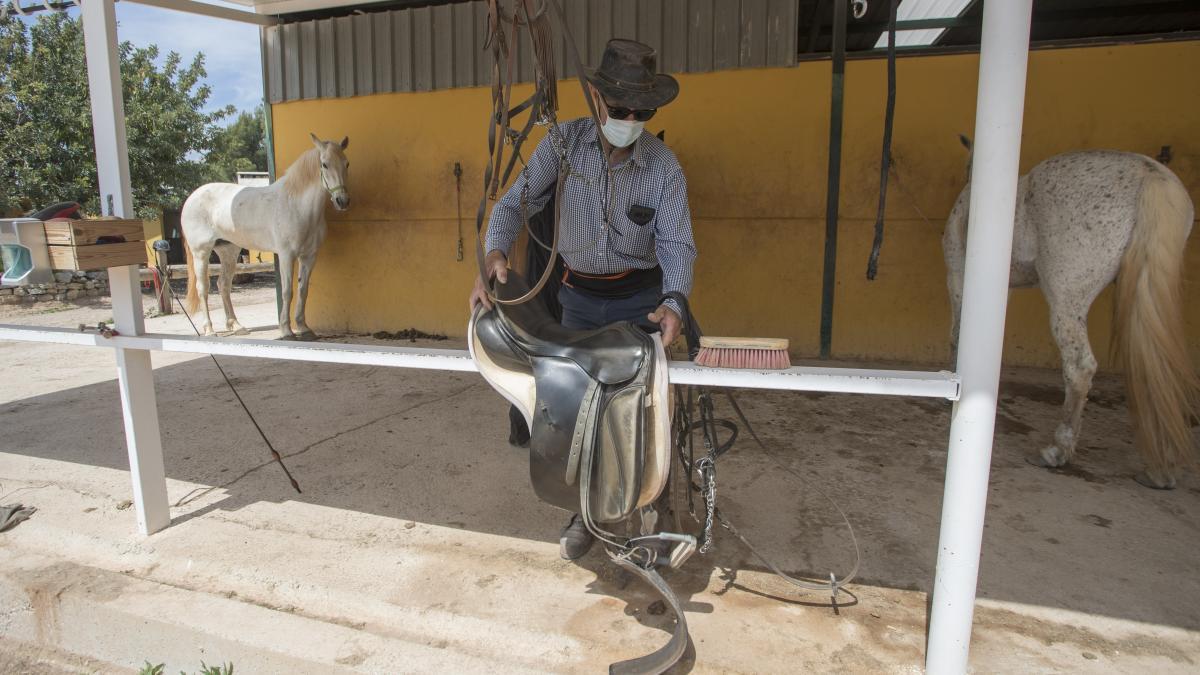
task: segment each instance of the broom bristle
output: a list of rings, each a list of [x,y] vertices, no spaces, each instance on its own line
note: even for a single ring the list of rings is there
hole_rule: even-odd
[[[791,367],[790,358],[786,349],[758,349],[736,348],[701,347],[694,362],[699,365],[709,367],[762,370],[775,369],[786,369]]]

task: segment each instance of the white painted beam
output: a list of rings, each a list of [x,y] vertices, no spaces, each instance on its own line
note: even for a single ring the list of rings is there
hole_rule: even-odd
[[[961,398],[953,407],[926,660],[926,671],[932,675],[962,674],[967,670],[993,443],[1013,236],[1032,5],[1032,0],[1004,0],[984,3],[968,235],[957,370],[962,380]]]
[[[0,340],[34,341],[89,346],[304,361],[471,372],[477,372],[467,350],[413,348],[317,342],[313,343],[221,337],[197,337],[157,334],[106,338],[96,334],[53,328],[0,325]],[[720,387],[928,397],[955,400],[958,396],[959,380],[953,373],[839,368],[795,367],[786,370],[762,371],[702,367],[690,362],[674,361],[668,365],[671,383]]]
[[[187,13],[200,15],[262,26],[277,25],[281,21],[275,17],[237,9],[188,0],[123,0],[123,1]]]
[[[114,5],[112,0],[85,0],[81,7],[87,68],[102,212],[110,216],[131,217],[133,212]],[[144,350],[118,349],[116,355],[120,393],[139,532],[149,534],[167,527],[170,519],[150,353]],[[138,269],[137,265],[109,268],[109,277],[115,325],[122,334],[134,336],[145,331]]]
[[[239,4],[251,4],[256,13],[266,15],[281,15],[301,12],[316,11],[334,8],[375,4],[389,1],[387,0],[253,0],[251,3],[239,2]]]

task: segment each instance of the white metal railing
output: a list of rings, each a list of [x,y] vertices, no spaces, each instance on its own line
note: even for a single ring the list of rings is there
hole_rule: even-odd
[[[190,353],[377,366],[475,372],[476,368],[467,350],[414,348],[319,342],[312,343],[240,338],[198,337],[165,334],[119,335],[107,338],[95,333],[60,328],[0,325],[0,340],[9,340],[142,350]],[[683,360],[669,363],[669,378],[672,383],[722,387],[928,397],[957,400],[959,393],[959,379],[954,373],[799,366],[783,370],[751,370],[703,367]]]

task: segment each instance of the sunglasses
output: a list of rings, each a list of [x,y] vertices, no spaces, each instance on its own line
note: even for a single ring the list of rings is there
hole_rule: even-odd
[[[619,120],[624,120],[632,115],[635,121],[645,122],[651,119],[656,113],[658,109],[632,109],[624,107],[613,106],[605,103],[609,117]]]

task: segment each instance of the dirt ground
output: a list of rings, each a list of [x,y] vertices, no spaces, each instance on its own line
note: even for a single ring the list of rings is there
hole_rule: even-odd
[[[9,672],[134,672],[144,661],[167,662],[167,673],[232,660],[239,672],[599,672],[613,661],[641,655],[666,641],[672,618],[653,611],[654,595],[616,570],[597,548],[577,564],[558,560],[556,539],[565,514],[537,501],[528,485],[526,452],[507,445],[507,408],[476,375],[221,357],[222,364],[304,490],[295,494],[207,356],[153,354],[173,526],[148,538],[135,535],[126,449],[110,350],[0,342],[0,504],[19,502],[39,507],[31,520],[0,536],[0,669]],[[950,403],[910,398],[744,391],[737,394],[770,452],[741,441],[719,467],[718,499],[733,523],[786,570],[816,578],[844,572],[854,561],[854,547],[826,495],[838,503],[852,522],[862,557],[861,572],[836,611],[820,593],[800,593],[774,576],[730,536],[719,530],[716,549],[667,576],[684,604],[694,641],[677,672],[919,672],[923,661],[928,602],[934,573]],[[1079,457],[1068,469],[1049,471],[1025,464],[1022,456],[1049,440],[1062,398],[1057,371],[1005,370],[970,663],[974,672],[1196,672],[1200,667],[1200,479],[1188,473],[1173,492],[1150,491],[1131,480],[1137,469],[1121,383],[1101,374],[1087,408]],[[70,326],[108,318],[108,306],[5,308],[0,323]],[[263,283],[234,294],[240,318],[260,337],[272,337],[274,289]],[[191,332],[178,316],[147,319],[151,332]],[[363,336],[325,336],[337,340],[400,345]],[[454,341],[403,343],[457,349]]]

